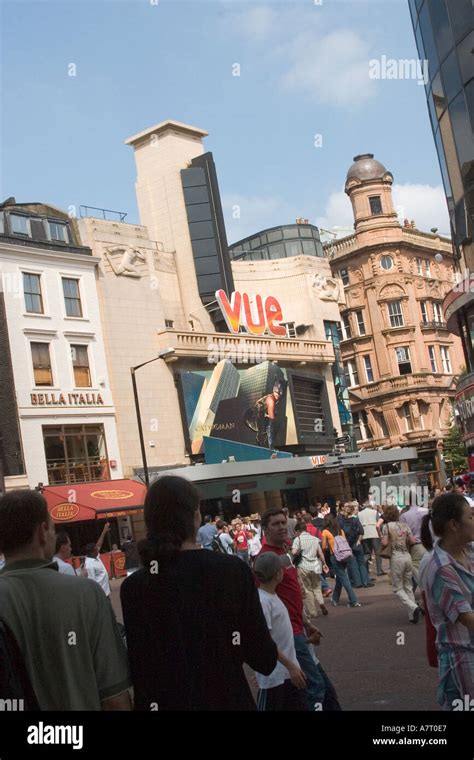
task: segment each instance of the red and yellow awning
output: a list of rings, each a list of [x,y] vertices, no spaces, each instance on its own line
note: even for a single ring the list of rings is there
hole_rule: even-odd
[[[47,502],[49,511],[54,522],[59,523],[66,523],[100,519],[122,517],[142,512],[146,493],[146,485],[130,479],[119,479],[121,480],[103,481],[88,483],[45,486],[42,492]]]

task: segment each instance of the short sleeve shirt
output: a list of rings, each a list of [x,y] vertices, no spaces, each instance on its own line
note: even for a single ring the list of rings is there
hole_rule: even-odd
[[[465,612],[472,612],[474,608],[474,551],[472,543],[466,552],[468,558],[469,570],[460,564],[436,543],[423,572],[422,580],[431,619],[436,629],[437,635],[436,641],[438,648],[445,646],[467,650],[474,654],[474,633],[458,621],[459,615]]]
[[[88,710],[101,710],[101,701],[119,694],[131,686],[127,654],[109,603],[98,585],[89,579],[61,574],[44,560],[26,560],[6,565],[0,575],[0,619],[9,627],[19,646],[41,711]]]
[[[293,633],[291,624],[287,609],[276,593],[271,594],[260,588],[258,591],[262,608],[270,634],[273,640],[281,653],[285,655],[288,659],[297,664]],[[291,678],[287,669],[282,663],[278,662],[275,668],[268,677],[256,672],[257,683],[260,689],[268,689],[281,685],[286,680]]]

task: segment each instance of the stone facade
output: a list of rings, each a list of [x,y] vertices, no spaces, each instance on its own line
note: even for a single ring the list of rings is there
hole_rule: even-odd
[[[419,232],[411,222],[401,226],[394,210],[391,192],[393,176],[369,154],[355,158],[344,187],[353,205],[355,234],[324,245],[334,274],[341,279],[347,305],[341,310],[342,352],[350,393],[351,406],[359,436],[358,446],[365,448],[416,445],[420,455],[419,468],[431,470],[435,481],[443,479],[440,443],[450,425],[451,401],[454,395],[455,380],[464,363],[460,340],[448,331],[441,309],[442,300],[452,287],[454,267],[451,241],[433,234]]]

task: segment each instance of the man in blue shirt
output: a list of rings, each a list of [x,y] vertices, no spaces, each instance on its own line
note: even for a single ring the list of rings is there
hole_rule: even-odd
[[[212,518],[209,514],[204,517],[204,525],[199,528],[197,535],[197,541],[201,546],[204,549],[212,550],[212,542],[213,538],[217,535],[217,530],[216,526],[212,522]]]

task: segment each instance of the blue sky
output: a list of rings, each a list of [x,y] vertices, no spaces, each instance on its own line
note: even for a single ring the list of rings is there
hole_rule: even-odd
[[[45,201],[63,208],[84,204],[128,212],[127,221],[137,222],[133,150],[122,142],[129,136],[170,117],[208,130],[205,147],[214,153],[230,243],[267,226],[291,222],[298,216],[348,234],[353,218],[342,190],[346,173],[356,153],[372,152],[395,175],[395,202],[402,215],[415,220],[419,228],[449,230],[439,169],[427,111],[424,89],[415,79],[370,80],[369,61],[384,56],[395,59],[418,58],[406,0],[321,0],[275,0],[267,3],[220,0],[184,2],[177,0],[64,0],[58,3],[17,0],[2,3],[2,199],[12,195],[19,201]],[[233,219],[232,206],[240,206],[240,219]],[[71,62],[76,65],[76,76],[68,76]],[[321,147],[315,147],[315,135],[320,135]]]

